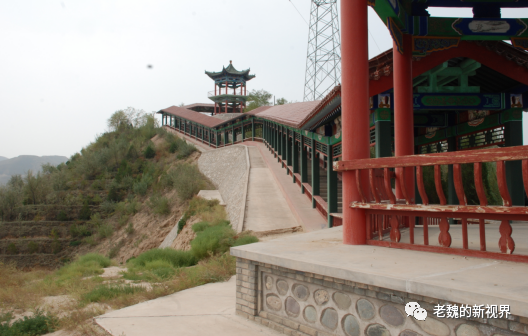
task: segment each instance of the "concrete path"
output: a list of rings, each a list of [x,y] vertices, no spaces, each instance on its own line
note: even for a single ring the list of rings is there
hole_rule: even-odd
[[[262,158],[266,164],[276,184],[279,188],[286,201],[286,202],[298,224],[303,227],[304,232],[309,232],[323,229],[327,227],[327,221],[316,209],[312,208],[312,204],[305,194],[302,194],[299,186],[293,182],[293,178],[286,174],[286,170],[281,166],[268,149],[265,144],[258,142],[244,142],[245,145],[258,148]]]
[[[294,227],[299,225],[288,206],[287,202],[268,167],[265,163],[257,147],[250,146],[248,149],[250,161],[250,167],[249,180],[244,223],[243,230],[262,231],[266,231]]]
[[[112,335],[117,336],[125,335],[132,336],[154,335],[158,336],[173,335],[199,336],[212,334],[220,336],[273,335],[282,335],[275,331],[241,317],[235,314],[236,300],[236,281],[234,275],[228,282],[208,284],[182,291],[177,293],[108,313],[95,318],[95,322]]]

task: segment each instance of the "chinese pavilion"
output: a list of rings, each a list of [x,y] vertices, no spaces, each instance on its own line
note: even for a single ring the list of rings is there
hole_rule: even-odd
[[[247,95],[247,82],[255,77],[255,75],[249,75],[250,69],[240,71],[236,70],[230,61],[229,67],[223,67],[222,71],[218,72],[205,72],[210,78],[214,80],[214,91],[209,92],[208,97],[215,103],[214,114],[223,113],[234,113],[238,112],[242,113],[243,109],[246,105]]]

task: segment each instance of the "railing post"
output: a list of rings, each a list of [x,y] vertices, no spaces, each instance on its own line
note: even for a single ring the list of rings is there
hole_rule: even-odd
[[[292,144],[292,171],[293,181],[295,184],[296,180],[295,173],[299,173],[298,164],[299,154],[298,145],[296,139],[296,135],[295,131],[293,131]]]
[[[311,139],[312,151],[311,169],[312,183],[312,208],[316,208],[316,203],[315,196],[319,196],[320,194],[320,189],[319,166],[319,154],[316,150],[316,143],[315,139]]]
[[[506,164],[506,179],[507,185],[512,201],[512,205],[517,206],[525,206],[525,201],[524,192],[522,184],[518,182],[522,180],[522,165],[521,161],[508,161]],[[505,144],[507,147],[516,146],[523,146],[523,134],[522,117],[523,113],[519,109],[520,120],[507,121],[504,125],[504,130]]]
[[[303,183],[307,183],[307,152],[305,144],[305,138],[302,134],[301,136],[301,140],[300,144],[301,148],[300,154],[301,153],[300,165],[301,185],[301,190],[304,195],[304,187]]]
[[[245,139],[244,125],[244,121],[242,121],[241,127],[241,131],[242,143]]]
[[[337,179],[337,172],[333,171],[333,154],[332,147],[329,143],[327,146],[327,208],[327,213],[328,227],[333,227],[333,218],[330,213],[337,213],[337,200],[338,196]]]

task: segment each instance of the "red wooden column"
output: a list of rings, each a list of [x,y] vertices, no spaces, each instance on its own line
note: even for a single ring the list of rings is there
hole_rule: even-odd
[[[368,30],[367,5],[365,1],[355,0],[341,1],[342,28],[341,33],[342,71],[342,126],[343,130],[342,145],[342,160],[364,159],[369,157],[369,118],[368,41]],[[366,215],[364,210],[350,208],[349,204],[353,201],[360,201],[361,199],[356,187],[355,172],[346,170],[343,174],[343,240],[344,244],[360,245],[366,243]]]
[[[413,109],[413,92],[412,69],[412,39],[411,35],[403,34],[403,46],[404,54],[397,51],[397,45],[393,41],[393,72],[394,92],[395,156],[410,155],[414,155],[414,132]],[[405,172],[405,184],[407,195],[414,203],[415,199],[414,186],[414,174],[413,169],[407,168]],[[396,191],[396,196],[400,199],[404,198],[399,181],[397,178]]]

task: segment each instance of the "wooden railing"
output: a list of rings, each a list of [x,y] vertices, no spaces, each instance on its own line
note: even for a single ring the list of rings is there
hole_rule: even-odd
[[[510,220],[528,221],[528,206],[513,206],[506,182],[506,161],[522,160],[522,181],[525,191],[528,192],[528,146],[513,147],[430,154],[334,162],[334,171],[351,171],[355,173],[357,191],[361,199],[350,204],[351,208],[366,210],[367,226],[367,243],[373,245],[481,257],[528,262],[528,255],[512,254],[515,249]],[[490,206],[488,202],[482,176],[482,166],[483,162],[495,162],[498,188],[503,202],[503,206]],[[440,165],[453,165],[453,171],[455,191],[460,204],[448,206],[442,186]],[[480,205],[468,205],[462,178],[462,164],[474,164],[474,184]],[[490,252],[486,245],[486,219],[500,221],[498,242],[499,252]],[[434,166],[434,185],[441,204],[430,204],[424,185],[423,170],[425,166]],[[422,200],[422,204],[414,204],[406,187],[405,172],[410,169],[415,172],[417,188]],[[451,247],[452,243],[451,226],[447,218],[459,219],[460,223],[461,248]],[[468,220],[478,219],[478,237],[472,241],[468,236]],[[401,187],[402,200],[397,200],[391,185],[392,170],[395,170],[396,179]],[[437,246],[429,246],[429,226],[437,223],[435,230],[439,229]],[[420,227],[423,234],[423,244],[415,243],[415,227]],[[401,243],[402,230],[406,231],[408,243]],[[478,250],[469,248],[470,245],[480,246]],[[383,186],[378,182],[381,175],[383,179]],[[416,217],[421,217],[416,225]],[[388,229],[388,237],[383,236]],[[491,232],[491,237],[498,232]]]

